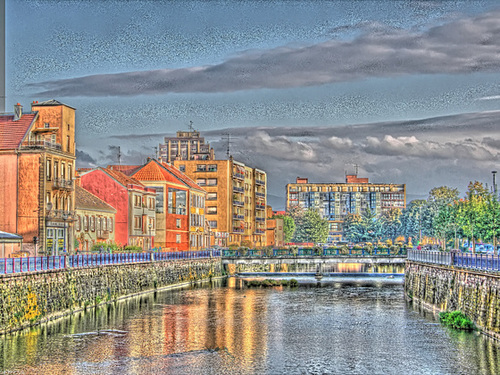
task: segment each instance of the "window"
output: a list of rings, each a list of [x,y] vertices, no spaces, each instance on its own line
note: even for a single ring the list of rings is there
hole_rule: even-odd
[[[67,171],[67,178],[71,180],[72,178],[72,165],[70,164],[68,164]]]
[[[83,217],[83,227],[84,231],[88,231],[88,224],[89,220],[87,215]]]
[[[134,195],[134,206],[137,207],[141,207],[141,197],[137,195]]]
[[[215,206],[211,206],[213,207],[207,207],[207,214],[217,214],[217,207]]]
[[[181,234],[177,234],[176,237],[176,243],[181,243]]]
[[[217,179],[215,178],[211,178],[207,179],[207,185],[210,186],[216,186],[217,184]]]
[[[217,170],[217,164],[211,164],[213,165],[208,165],[207,170],[210,172],[216,172]]]
[[[187,192],[183,190],[168,188],[168,212],[172,214],[186,215],[187,199]]]
[[[199,164],[201,165],[197,165],[197,172],[205,172],[207,168],[208,167],[204,164]]]
[[[95,216],[91,216],[90,219],[90,229],[92,232],[95,231]]]
[[[176,228],[181,228],[181,219],[177,218],[176,221]]]
[[[196,179],[196,184],[198,184],[200,186],[205,186],[206,184],[206,179]]]
[[[46,122],[44,124],[44,128],[50,128],[50,123]]]
[[[181,172],[185,172],[185,165],[179,165],[179,169]]]
[[[51,179],[51,175],[52,171],[51,166],[51,161],[49,158],[46,162],[46,177],[47,181],[50,181]]]
[[[102,219],[102,230],[106,231],[107,229],[107,220],[104,216]]]
[[[142,227],[142,218],[139,216],[134,216],[134,229],[141,229]]]
[[[209,226],[212,228],[217,228],[217,221],[208,221]]]
[[[68,134],[67,139],[67,147],[66,151],[69,152],[70,150],[70,144],[71,144],[70,140],[70,136]]]
[[[113,230],[113,220],[112,218],[108,218],[108,230],[111,231]]]
[[[53,174],[54,178],[57,178],[58,174],[58,162],[56,161],[54,161],[54,167],[53,172],[54,172]]]
[[[217,193],[215,192],[211,193],[207,193],[207,197],[206,200],[209,201],[217,200]]]
[[[77,216],[76,225],[76,231],[81,231],[81,216],[79,215]]]
[[[66,174],[65,164],[63,163],[61,163],[61,177],[64,181]]]
[[[46,194],[46,202],[48,205],[51,201],[51,194],[52,193],[48,192]]]

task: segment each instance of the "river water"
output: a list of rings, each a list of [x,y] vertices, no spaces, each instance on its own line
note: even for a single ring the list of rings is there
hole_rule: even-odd
[[[7,374],[496,374],[500,373],[500,347],[498,343],[480,334],[453,331],[440,325],[435,315],[421,311],[404,301],[402,277],[325,277],[319,284],[313,277],[298,277],[300,287],[246,288],[240,278],[138,296],[110,305],[84,312],[15,334],[5,336],[0,339],[0,370]]]

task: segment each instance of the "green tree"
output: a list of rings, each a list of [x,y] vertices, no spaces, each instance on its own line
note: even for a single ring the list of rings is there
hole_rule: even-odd
[[[329,225],[327,220],[322,218],[320,214],[316,210],[309,208],[298,215],[294,218],[296,227],[294,238],[294,242],[302,242],[325,243],[328,237],[328,231]]]
[[[344,220],[344,233],[347,239],[353,242],[361,242],[372,241],[382,236],[383,231],[382,224],[382,220],[378,219],[373,211],[369,208],[367,208],[362,215],[354,214],[348,214]]]
[[[296,226],[293,217],[290,215],[274,215],[273,218],[282,218],[283,220],[284,241],[287,242],[291,242],[295,232],[296,228]]]
[[[394,242],[397,237],[401,234],[401,230],[402,220],[401,222],[402,211],[398,208],[394,207],[389,210],[385,212],[381,215],[380,222],[381,230],[383,237],[389,238]]]

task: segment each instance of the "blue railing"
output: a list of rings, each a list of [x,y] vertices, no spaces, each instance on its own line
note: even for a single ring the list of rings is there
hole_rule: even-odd
[[[363,249],[350,249],[346,250],[327,248],[318,250],[310,248],[299,248],[296,253],[289,249],[272,249],[272,252],[268,250],[255,250],[251,249],[246,251],[234,250],[222,250],[222,257],[283,257],[306,256],[320,256],[325,257],[332,256],[357,256],[361,257],[376,256],[406,256],[406,250],[401,249],[396,253],[390,251],[390,249],[379,249],[375,248],[371,251]]]
[[[408,260],[434,264],[454,266],[465,268],[490,271],[500,271],[500,256],[496,255],[452,252],[427,251],[423,250],[412,250],[408,252]]]
[[[165,261],[187,259],[198,259],[216,257],[221,257],[221,250],[212,249],[214,250],[190,251],[162,252],[140,253],[124,253],[102,254],[85,254],[65,256],[32,257],[12,258],[0,258],[0,274],[8,274],[30,272],[38,272],[48,270],[52,270],[70,268],[95,267],[96,266],[159,261]]]

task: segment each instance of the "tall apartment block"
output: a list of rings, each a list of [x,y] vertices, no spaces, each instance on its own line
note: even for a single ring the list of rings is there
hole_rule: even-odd
[[[23,108],[19,103],[15,106],[13,114],[0,115],[0,230],[20,234],[23,238],[23,248],[34,254],[35,248],[40,252],[51,255],[73,250],[74,246],[73,226],[75,219],[75,191],[74,182],[75,160],[75,109],[55,100],[42,102],[33,102],[29,112],[23,112]]]
[[[240,244],[244,241],[249,241],[255,246],[266,246],[266,193],[267,177],[264,171],[249,167],[230,158],[229,160],[175,160],[173,165],[207,191],[205,217],[209,224],[211,233],[211,245],[227,246],[233,243]]]
[[[176,160],[214,160],[214,151],[209,144],[205,144],[205,140],[198,131],[178,131],[176,137],[164,137],[164,144],[159,144],[159,161],[164,162],[171,163]]]
[[[329,233],[328,242],[343,240],[342,224],[346,214],[362,214],[368,208],[378,216],[394,207],[403,210],[406,206],[406,184],[369,183],[368,178],[359,178],[355,175],[346,175],[346,183],[309,183],[307,178],[297,178],[295,183],[286,184],[286,206],[287,210],[295,206],[315,209],[325,218],[329,221]]]

